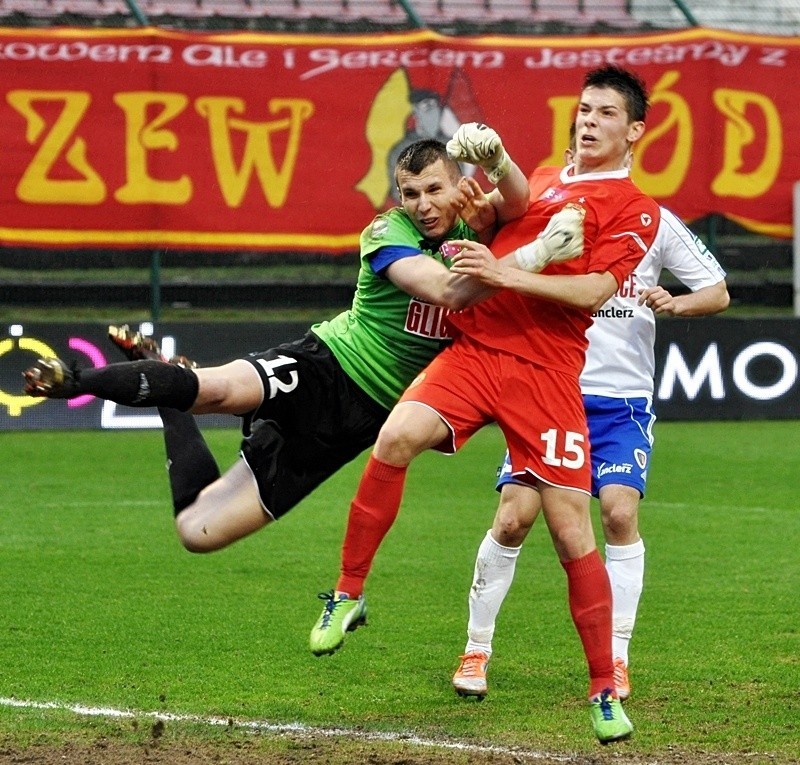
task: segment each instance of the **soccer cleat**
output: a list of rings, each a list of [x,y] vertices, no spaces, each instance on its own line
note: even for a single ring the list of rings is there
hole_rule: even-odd
[[[486,674],[489,658],[486,653],[479,651],[474,651],[461,656],[459,666],[452,679],[452,685],[459,696],[466,697],[475,697],[479,700],[483,699],[488,692]]]
[[[629,698],[631,692],[628,671],[627,667],[622,659],[616,658],[614,661],[614,682],[618,698],[623,701]]]
[[[198,364],[194,361],[185,356],[181,355],[176,355],[171,357],[168,361],[168,363],[181,367],[189,369],[198,369]]]
[[[608,688],[589,699],[590,713],[595,734],[600,743],[604,744],[624,739],[632,734],[634,727],[626,715],[619,699],[615,698],[612,689]]]
[[[154,338],[146,336],[139,332],[132,332],[128,324],[119,326],[111,325],[107,328],[110,341],[119,348],[130,361],[148,359],[168,361],[163,355],[157,342]]]
[[[365,598],[362,594],[358,599],[352,599],[345,593],[332,591],[317,595],[326,602],[322,612],[311,632],[309,644],[313,654],[319,656],[333,653],[341,647],[344,641],[346,633],[366,624],[367,610]]]
[[[132,361],[146,359],[157,360],[186,368],[194,369],[198,366],[195,362],[184,356],[174,356],[168,359],[163,354],[156,340],[139,332],[132,332],[128,324],[119,326],[109,325],[108,334],[110,341],[121,350],[128,360]]]
[[[77,395],[76,386],[76,372],[68,368],[59,358],[39,358],[36,363],[23,372],[24,384],[24,391],[27,395],[35,397],[60,398],[70,398]]]

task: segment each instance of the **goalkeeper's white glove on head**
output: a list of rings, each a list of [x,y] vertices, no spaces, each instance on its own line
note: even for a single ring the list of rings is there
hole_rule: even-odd
[[[473,122],[462,124],[447,145],[447,151],[450,157],[456,161],[480,165],[484,170],[490,182],[496,185],[509,172],[511,165],[511,159],[505,151],[500,137],[496,131],[485,125]]]
[[[562,262],[576,258],[582,254],[584,246],[583,221],[585,216],[585,210],[577,205],[567,204],[564,208],[553,215],[545,228],[534,241],[515,250],[514,255],[518,265],[522,270],[538,273],[551,263]]]

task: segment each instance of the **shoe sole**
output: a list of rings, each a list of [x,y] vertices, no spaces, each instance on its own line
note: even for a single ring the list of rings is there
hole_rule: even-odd
[[[462,698],[473,698],[479,701],[483,701],[489,691],[476,691],[465,689],[459,688],[454,685],[454,689],[457,695]]]
[[[617,742],[624,740],[628,738],[632,735],[633,731],[632,730],[617,736],[603,739],[598,739],[601,745],[605,745]]]
[[[331,655],[341,648],[344,643],[344,635],[341,641],[334,646],[326,649],[318,650],[312,650],[312,654],[316,656],[322,656]],[[349,624],[346,629],[346,633],[356,630],[358,627],[367,625],[367,618],[365,613],[364,615],[358,618]]]

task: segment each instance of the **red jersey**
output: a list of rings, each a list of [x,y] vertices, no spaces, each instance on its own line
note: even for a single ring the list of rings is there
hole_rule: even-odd
[[[652,245],[658,229],[660,214],[658,204],[640,191],[631,181],[627,170],[570,175],[571,168],[545,167],[536,170],[529,179],[532,195],[528,210],[522,217],[503,226],[492,243],[492,252],[498,258],[531,241],[545,228],[551,216],[570,202],[585,209],[584,228],[584,252],[580,257],[544,268],[544,274],[578,274],[610,272],[620,286]],[[475,306],[450,316],[451,323],[483,345],[515,354],[542,366],[571,374],[580,375],[587,345],[586,331],[592,323],[591,312],[540,298],[527,296],[505,289]]]

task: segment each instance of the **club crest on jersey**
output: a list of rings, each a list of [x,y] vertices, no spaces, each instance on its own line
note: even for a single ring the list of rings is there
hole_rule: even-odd
[[[643,450],[636,448],[634,451],[634,456],[638,466],[643,470],[644,470],[647,464],[647,454]]]
[[[566,196],[563,190],[552,187],[549,187],[540,195],[539,200],[544,200],[552,202],[558,201]]]
[[[380,239],[385,235],[388,229],[388,220],[384,217],[378,217],[372,222],[371,233],[371,237],[374,239]]]
[[[404,331],[417,336],[438,340],[451,339],[450,327],[446,317],[451,313],[448,309],[433,305],[412,297],[409,303]]]

